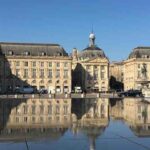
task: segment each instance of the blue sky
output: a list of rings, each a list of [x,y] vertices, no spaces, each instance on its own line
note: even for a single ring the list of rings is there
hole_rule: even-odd
[[[0,0],[0,41],[13,42],[29,42],[52,43],[56,43],[61,44],[69,54],[73,50],[71,49],[75,47],[80,50],[84,49],[88,45],[89,41],[88,36],[91,31],[93,26],[96,37],[96,44],[105,51],[105,53],[111,61],[118,60],[126,59],[133,48],[140,46],[150,46],[150,0]]]

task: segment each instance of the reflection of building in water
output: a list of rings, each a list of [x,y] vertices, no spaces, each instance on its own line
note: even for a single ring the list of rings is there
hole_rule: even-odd
[[[72,55],[73,59],[72,63],[73,73],[73,86],[81,86],[83,90],[90,91],[107,91],[108,89],[108,78],[109,80],[108,73],[109,59],[105,56],[104,51],[95,45],[95,37],[94,33],[91,33],[89,36],[90,43],[89,46],[79,53],[78,53],[77,49],[73,49],[73,53]]]
[[[80,109],[82,108],[82,112],[80,111],[80,116],[81,114],[80,118],[78,113],[77,115],[79,116],[76,116],[77,120],[73,119],[74,121],[72,129],[74,133],[75,134],[79,134],[77,133],[81,132],[87,136],[89,138],[90,150],[94,150],[96,146],[95,143],[96,138],[101,135],[104,131],[107,125],[108,125],[109,117],[109,111],[108,113],[109,106],[109,102],[108,98],[100,98],[96,99],[84,99],[80,100]],[[79,104],[77,99],[72,100],[75,101],[74,104]],[[75,114],[74,113],[74,118],[75,118]],[[79,110],[77,109],[75,110],[77,111]],[[76,113],[75,111],[73,112]],[[75,108],[75,105],[74,106]]]
[[[108,120],[108,109],[109,103],[108,98],[100,98],[98,99],[85,99],[85,105],[84,109],[85,113],[82,117],[82,119],[81,117],[82,121],[89,121],[94,123],[93,121],[98,119]],[[95,120],[91,121],[93,119]],[[97,123],[95,121],[96,125]]]
[[[74,113],[76,115],[77,119],[81,119],[83,121],[88,121],[88,120],[90,121],[94,119],[101,119],[106,120],[104,119],[108,120],[108,117],[109,113],[108,115],[109,102],[108,98],[96,98],[98,99],[92,98],[87,98],[85,99],[73,99],[72,102],[72,113]],[[94,123],[93,120],[92,122]]]
[[[34,134],[34,131],[36,136],[37,132],[49,132],[50,134],[51,130],[53,135],[56,131],[56,134],[58,131],[59,134],[64,132],[71,124],[71,99],[30,99],[26,100],[20,99],[21,100],[14,99],[10,99],[12,100],[6,100],[0,101],[0,114],[1,130],[2,134],[0,135],[2,136],[5,134],[14,134],[14,132],[18,132],[17,134],[19,134],[19,132],[30,132],[29,134],[33,132]]]
[[[0,92],[9,92],[7,91],[14,92],[16,89],[21,88],[30,85],[38,89],[44,88],[48,90],[48,91],[61,93],[66,92],[70,92],[71,90],[71,59],[65,51],[60,45],[56,44],[51,44],[19,43],[0,43],[0,80]]]
[[[124,118],[127,122],[127,123],[130,127],[133,132],[138,136],[150,136],[150,114],[149,116],[150,112],[150,104],[144,101],[143,102],[141,98],[125,98],[124,101]]]
[[[117,119],[121,119],[122,118],[123,120],[123,110],[124,112],[123,105],[123,100],[121,99],[115,99],[117,100],[113,99],[111,100],[110,101],[110,106],[109,113],[112,118]]]
[[[45,124],[43,125],[64,125],[71,122],[71,99],[29,99],[21,103],[22,100],[20,100],[20,104],[18,105],[14,104],[19,102],[14,100],[4,102],[4,104],[1,104],[1,115],[3,119],[8,119],[4,117],[9,117],[7,122],[6,125],[9,126],[24,126],[37,125],[43,123]]]

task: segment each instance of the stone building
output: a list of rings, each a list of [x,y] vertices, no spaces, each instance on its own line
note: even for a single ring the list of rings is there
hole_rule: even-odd
[[[110,62],[109,70],[110,84],[110,89],[121,90],[123,90],[123,80],[124,76],[123,78],[124,75],[123,62],[112,62],[111,64]]]
[[[134,48],[132,52],[130,54],[127,60],[124,61],[124,88],[125,90],[132,89],[142,89],[144,87],[150,87],[150,72],[149,74],[150,66],[150,47],[136,47],[138,48]]]
[[[72,60],[61,46],[57,44],[51,44],[19,43],[0,43],[0,92],[4,92],[8,91],[13,92],[18,88],[22,88],[27,86],[31,86],[38,90],[41,89],[47,89],[48,91],[49,92],[54,93],[58,93],[71,92],[71,60]]]
[[[72,55],[73,59],[72,63],[73,75],[72,83],[73,87],[78,86],[82,87],[82,90],[89,91],[107,91],[108,89],[108,83],[109,77],[108,73],[109,61],[107,57],[105,55],[104,51],[95,45],[95,36],[92,32],[89,36],[89,40],[90,40],[89,46],[80,52],[77,51],[77,49],[73,49],[73,53]]]

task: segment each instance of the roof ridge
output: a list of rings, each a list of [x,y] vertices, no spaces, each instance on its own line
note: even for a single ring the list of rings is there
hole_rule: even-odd
[[[5,44],[8,45],[6,44],[11,45],[34,45],[37,46],[35,45],[48,46],[61,46],[59,44],[51,43],[30,43],[26,42],[28,43],[18,42],[0,42],[0,46],[1,44]]]

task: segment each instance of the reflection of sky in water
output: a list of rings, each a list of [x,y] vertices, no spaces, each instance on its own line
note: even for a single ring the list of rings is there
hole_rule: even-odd
[[[54,127],[48,126],[49,130],[46,130],[46,127],[44,123],[37,126],[37,132],[39,132],[32,136],[29,129],[29,133],[24,133],[29,145],[29,149],[34,149],[39,150],[43,149],[48,150],[50,149],[55,150],[60,150],[64,149],[71,150],[81,149],[86,150],[90,148],[90,144],[92,145],[91,148],[99,149],[114,150],[118,149],[127,150],[125,149],[131,150],[135,149],[138,150],[149,149],[150,147],[149,139],[150,133],[148,136],[149,128],[140,130],[136,130],[136,128],[143,125],[148,127],[150,123],[149,117],[149,104],[144,102],[138,101],[132,98],[130,98],[123,101],[117,101],[110,104],[109,112],[106,120],[102,114],[97,119],[97,114],[95,119],[87,117],[86,116],[87,113],[98,113],[93,109],[96,109],[95,104],[90,101],[87,103],[84,101],[81,102],[82,109],[85,109],[81,113],[82,115],[79,120],[73,122],[64,127],[62,123],[59,127]],[[0,149],[5,150],[26,149],[25,141],[23,138],[20,140],[8,140],[12,133],[7,135],[1,132],[0,137],[1,142],[0,145]],[[147,111],[147,118],[145,123],[140,117],[139,119],[139,115],[142,115],[144,109],[146,105]],[[129,115],[126,111],[129,110],[125,107],[130,104],[130,108],[133,113]],[[144,135],[146,131],[148,137],[138,137],[137,135]],[[40,130],[43,126],[45,129],[46,134]],[[8,124],[10,126],[5,126],[2,131],[9,127],[14,128]],[[100,100],[97,104],[101,104],[105,100]],[[35,127],[33,124],[29,127],[33,128]],[[52,134],[51,128],[55,128],[54,129]],[[105,125],[101,122],[106,121]],[[105,103],[105,104],[109,106],[109,103]],[[94,121],[98,124],[93,124]],[[92,106],[89,108],[89,104]],[[133,127],[135,130],[137,131],[133,131]],[[136,110],[138,113],[135,114]],[[72,102],[73,107],[75,107]],[[93,108],[91,112],[91,107]],[[77,108],[73,110],[78,110]],[[117,117],[119,113],[119,118]],[[134,119],[132,118],[134,114]],[[136,132],[140,131],[140,133]],[[88,107],[85,106],[88,105]],[[122,113],[122,119],[121,116]],[[124,111],[122,112],[119,111]],[[17,132],[16,135],[17,137]]]

